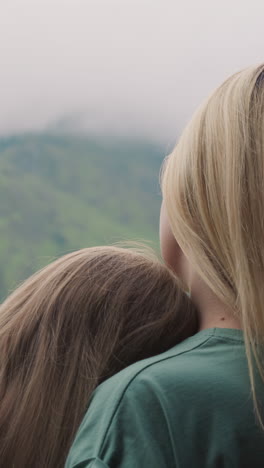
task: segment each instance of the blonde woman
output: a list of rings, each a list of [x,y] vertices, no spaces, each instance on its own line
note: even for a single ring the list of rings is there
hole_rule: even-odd
[[[135,468],[139,467],[162,468],[262,468],[264,464],[264,369],[263,352],[264,330],[264,65],[241,71],[227,80],[199,109],[187,127],[174,151],[166,160],[162,176],[163,204],[161,215],[161,246],[164,258],[188,290],[199,311],[199,332],[163,354],[132,366],[99,387],[80,428],[68,458],[66,468]]]
[[[0,467],[5,468],[58,468],[63,466],[73,438],[88,405],[93,390],[104,380],[134,362],[162,352],[194,333],[197,328],[196,311],[187,296],[181,292],[174,275],[152,255],[144,251],[129,250],[115,247],[100,247],[84,249],[67,255],[54,262],[30,278],[10,296],[0,307]]]

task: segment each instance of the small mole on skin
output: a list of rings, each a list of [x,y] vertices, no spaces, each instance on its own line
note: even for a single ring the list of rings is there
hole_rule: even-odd
[[[225,319],[225,317],[223,317],[219,320],[224,321]]]

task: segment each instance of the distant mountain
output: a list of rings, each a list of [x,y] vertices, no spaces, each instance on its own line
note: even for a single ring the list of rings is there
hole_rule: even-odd
[[[109,139],[100,139],[84,137],[47,134],[27,134],[0,139],[0,294],[2,298],[22,280],[57,256],[72,250],[88,246],[112,243],[119,240],[136,239],[146,239],[157,242],[160,193],[158,179],[159,169],[164,155],[161,149],[149,142],[116,141]]]

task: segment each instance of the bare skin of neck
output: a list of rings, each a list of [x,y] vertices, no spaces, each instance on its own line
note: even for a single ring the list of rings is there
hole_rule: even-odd
[[[171,230],[166,208],[162,202],[160,220],[160,240],[162,256],[167,264],[186,285],[191,285],[191,297],[199,312],[199,318],[200,330],[211,328],[232,328],[241,329],[241,325],[233,312],[218,299],[196,273],[179,246]]]
[[[241,324],[238,318],[235,317],[233,312],[219,300],[203,281],[197,277],[192,279],[192,285],[191,296],[198,309],[199,317],[199,331],[206,329],[211,328],[226,328],[241,329]]]

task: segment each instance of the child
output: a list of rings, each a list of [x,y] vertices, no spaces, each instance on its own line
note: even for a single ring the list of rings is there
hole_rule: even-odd
[[[52,263],[31,277],[6,299],[0,308],[0,458],[2,467],[36,468],[58,468],[63,466],[69,449],[93,391],[102,381],[134,362],[163,352],[196,332],[196,311],[188,298],[181,290],[172,272],[153,257],[142,252],[114,247],[85,248],[67,255]]]

